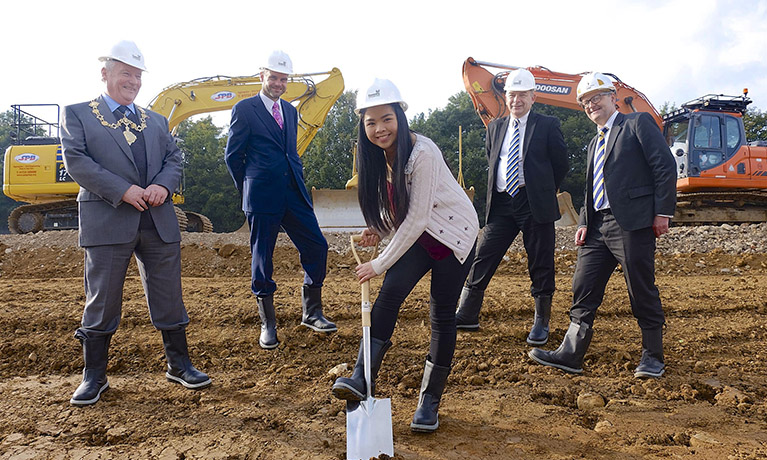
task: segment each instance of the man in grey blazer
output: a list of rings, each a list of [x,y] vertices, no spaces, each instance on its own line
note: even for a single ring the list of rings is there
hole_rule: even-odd
[[[83,380],[70,400],[71,404],[80,406],[94,404],[109,386],[106,375],[109,344],[121,318],[123,284],[131,257],[135,254],[153,325],[161,332],[167,360],[166,378],[194,390],[210,385],[211,380],[191,364],[188,353],[185,329],[189,321],[182,299],[180,267],[180,231],[170,196],[179,184],[181,176],[181,154],[168,130],[168,122],[163,116],[133,104],[141,85],[142,72],[146,70],[143,56],[133,42],[121,41],[114,46],[109,54],[100,58],[104,63],[101,73],[107,90],[94,100],[65,107],[62,119],[62,142],[64,161],[67,171],[80,186],[78,197],[79,217],[79,244],[85,249],[85,306],[81,324],[74,336],[82,342],[84,361]]]
[[[486,223],[456,314],[456,325],[458,329],[475,330],[479,329],[479,315],[485,291],[500,262],[515,238],[521,231],[528,260],[528,269],[531,281],[531,293],[535,302],[535,316],[527,341],[530,345],[542,345],[547,343],[552,300],[555,287],[554,252],[555,248],[554,222],[561,218],[556,193],[569,168],[566,146],[558,119],[529,111],[535,99],[535,78],[527,69],[519,69],[508,74],[505,86],[507,106],[511,115],[493,121],[489,124],[486,137],[486,152],[489,164],[486,212]]]
[[[666,233],[676,205],[676,173],[675,162],[657,125],[649,114],[640,112],[625,115],[617,111],[616,90],[609,78],[599,72],[584,75],[577,89],[578,100],[588,116],[598,127],[598,133],[588,147],[587,174],[585,200],[574,242],[579,246],[577,263],[573,279],[573,302],[570,312],[571,322],[560,347],[552,352],[534,349],[528,355],[539,363],[573,373],[581,373],[583,360],[593,334],[592,326],[597,309],[602,301],[607,283],[617,264],[621,264],[633,312],[642,331],[642,356],[634,375],[639,378],[661,376],[665,370],[662,341],[665,318],[654,276],[655,239]]]

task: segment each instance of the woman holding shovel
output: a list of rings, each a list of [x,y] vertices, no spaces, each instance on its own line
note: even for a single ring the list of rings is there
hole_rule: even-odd
[[[390,242],[377,258],[355,267],[360,284],[385,272],[385,277],[371,314],[371,392],[375,392],[374,382],[385,353],[391,345],[391,341],[401,304],[422,277],[431,271],[430,311],[431,339],[425,366],[418,405],[411,426],[412,431],[433,432],[438,428],[438,408],[450,370],[456,342],[455,309],[474,256],[474,248],[478,231],[478,219],[471,202],[453,176],[437,146],[428,138],[410,131],[404,111],[408,108],[395,85],[388,80],[376,79],[371,87],[359,94],[356,112],[361,116],[357,156],[360,206],[368,228],[362,232],[360,246],[376,246],[383,237],[393,233]],[[355,401],[364,400],[367,396],[363,367],[363,348],[361,344],[357,361],[351,378],[339,377],[333,385],[333,394],[340,399]]]

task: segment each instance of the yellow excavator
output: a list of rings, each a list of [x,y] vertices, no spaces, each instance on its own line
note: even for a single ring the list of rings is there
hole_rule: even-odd
[[[3,193],[14,200],[27,203],[14,209],[8,217],[9,230],[13,233],[27,233],[45,230],[77,228],[77,205],[75,199],[80,188],[65,171],[58,133],[58,104],[38,105],[12,105],[14,116],[14,144],[5,151]],[[184,120],[194,115],[227,110],[240,100],[256,95],[261,89],[260,75],[235,77],[221,76],[206,77],[175,84],[166,88],[149,103],[148,107],[168,118],[170,131],[175,134],[177,126]],[[301,156],[324,122],[328,113],[345,88],[340,69],[334,68],[327,72],[291,75],[286,91],[282,97],[297,107],[298,119],[297,151]],[[182,211],[176,206],[181,231],[211,232],[213,228],[209,219],[201,214]],[[30,112],[43,106],[55,109],[56,122],[48,122]],[[183,204],[183,188],[174,193],[173,200],[175,204]]]

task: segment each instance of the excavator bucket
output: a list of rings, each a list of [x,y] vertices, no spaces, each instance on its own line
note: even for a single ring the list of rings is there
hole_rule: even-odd
[[[366,228],[365,222],[360,209],[356,189],[317,189],[313,187],[311,191],[314,211],[321,229],[327,232],[355,232],[360,231]]]
[[[571,196],[568,192],[564,191],[557,194],[557,199],[561,216],[561,218],[555,222],[555,226],[562,227],[577,225],[579,219],[579,215],[574,209]]]

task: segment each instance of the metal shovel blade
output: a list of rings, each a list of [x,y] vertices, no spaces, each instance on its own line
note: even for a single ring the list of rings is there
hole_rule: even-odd
[[[377,457],[382,453],[393,457],[393,439],[391,415],[391,402],[389,398],[383,399],[369,398],[361,402],[353,401],[347,401],[347,460],[367,460],[373,457]]]

